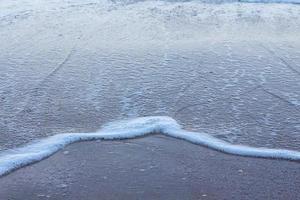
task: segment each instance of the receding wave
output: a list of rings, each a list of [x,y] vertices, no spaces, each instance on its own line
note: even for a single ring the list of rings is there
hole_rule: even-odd
[[[104,140],[112,140],[129,139],[137,137],[149,135],[153,133],[157,133],[176,138],[182,139],[192,143],[197,144],[222,152],[235,155],[253,157],[254,157],[300,161],[300,152],[296,151],[281,149],[277,149],[259,148],[240,145],[235,145],[221,140],[204,133],[193,132],[182,129],[180,125],[172,118],[163,116],[155,116],[151,117],[145,117],[128,120],[113,122],[106,125],[98,131],[93,133],[71,133],[59,134],[36,141],[23,147],[5,151],[0,154],[0,177],[22,167],[42,160],[50,156],[70,144],[81,141]]]

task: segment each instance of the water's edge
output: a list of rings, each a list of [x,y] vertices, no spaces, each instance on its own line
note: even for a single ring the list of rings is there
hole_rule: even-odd
[[[210,148],[222,152],[234,155],[265,158],[289,160],[300,161],[300,152],[296,151],[281,149],[274,149],[260,148],[238,145],[231,144],[206,134],[188,131],[181,129],[180,125],[173,119],[169,117],[158,116],[156,117],[145,117],[121,121],[110,123],[97,132],[93,133],[73,133],[59,134],[45,138],[19,148],[5,151],[0,154],[0,177],[13,171],[28,165],[42,160],[50,156],[70,144],[81,141],[104,140],[112,140],[129,139],[148,135],[152,133],[159,133],[168,136],[185,140],[189,142]]]

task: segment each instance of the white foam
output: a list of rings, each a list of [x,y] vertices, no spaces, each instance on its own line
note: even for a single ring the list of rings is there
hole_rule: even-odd
[[[156,117],[145,117],[128,120],[119,121],[108,124],[98,131],[93,133],[73,133],[59,134],[39,140],[20,148],[5,151],[0,154],[0,176],[11,172],[14,170],[41,160],[49,156],[62,149],[67,145],[80,141],[103,140],[128,139],[147,135],[153,133],[159,133],[176,138],[182,139],[193,143],[208,147],[215,150],[230,154],[244,156],[282,159],[300,161],[300,152],[296,151],[281,149],[274,149],[260,148],[238,145],[234,145],[216,138],[204,133],[200,133],[183,130],[175,120],[169,117],[158,116]]]

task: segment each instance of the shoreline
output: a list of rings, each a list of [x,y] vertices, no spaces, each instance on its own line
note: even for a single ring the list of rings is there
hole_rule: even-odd
[[[123,141],[88,142],[82,142],[70,145],[65,149],[38,163],[26,167],[0,178],[0,199],[40,199],[44,198],[51,199],[152,199],[275,199],[300,199],[300,194],[297,189],[300,185],[299,163],[275,160],[239,157],[225,154],[179,140],[158,135]]]
[[[116,140],[133,139],[139,137],[152,135],[150,133],[159,133],[162,135],[179,139],[211,149],[228,154],[247,157],[279,159],[286,160],[300,161],[300,152],[284,149],[278,149],[262,148],[232,144],[225,141],[204,133],[187,131],[182,128],[173,118],[165,116],[152,116],[150,117],[143,117],[127,120],[123,120],[109,123],[97,132],[91,133],[77,133],[59,134],[48,137],[19,148],[9,150],[0,154],[0,176],[7,174],[26,166],[40,161],[47,158],[71,144],[82,141],[90,141],[99,140],[103,141],[112,140]]]

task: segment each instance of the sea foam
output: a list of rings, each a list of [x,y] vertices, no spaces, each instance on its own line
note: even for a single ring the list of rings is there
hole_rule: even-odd
[[[128,120],[119,121],[106,124],[103,128],[96,132],[92,133],[71,133],[59,134],[35,141],[22,147],[5,151],[0,154],[0,176],[7,174],[15,170],[30,164],[37,162],[46,158],[70,144],[81,141],[104,140],[112,140],[129,139],[156,133],[162,134],[168,136],[185,140],[189,142],[210,148],[222,152],[235,155],[252,157],[256,157],[289,160],[300,161],[300,152],[296,151],[281,149],[277,149],[259,148],[240,145],[235,145],[216,138],[204,133],[193,132],[182,129],[180,125],[172,118],[164,116],[154,116],[152,117],[144,117]]]

